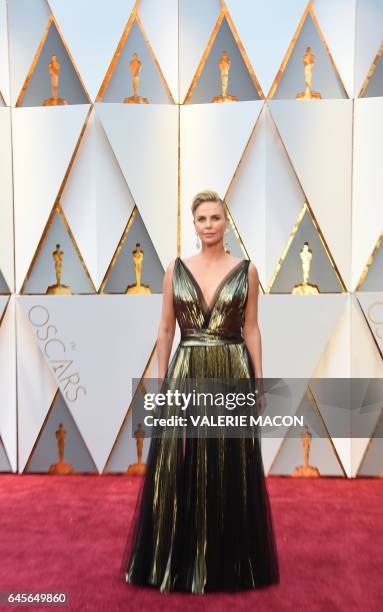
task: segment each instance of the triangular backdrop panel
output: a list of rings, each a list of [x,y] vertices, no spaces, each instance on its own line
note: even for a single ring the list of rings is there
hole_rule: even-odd
[[[364,270],[383,230],[383,176],[380,163],[380,150],[383,137],[383,98],[361,98],[354,101],[354,140],[353,173],[352,232],[353,247],[352,252],[352,289],[357,288]]]
[[[357,0],[355,39],[355,81],[354,96],[357,97],[360,93],[361,89],[375,58],[382,40],[383,6],[381,0]]]
[[[357,5],[357,0],[338,0],[330,2],[327,0],[316,0],[313,4],[313,10],[318,21],[325,40],[329,48],[335,64],[338,69],[348,95],[351,99],[353,97],[354,87],[355,33]]]
[[[66,437],[64,447],[64,457],[63,462],[72,466],[74,472],[97,472],[97,469],[73,418],[60,392],[58,392],[55,397],[54,401],[48,416],[24,471],[27,473],[40,472],[47,473],[51,465],[58,463],[59,460],[56,433],[59,429],[59,424],[62,424],[66,433]]]
[[[374,292],[383,291],[383,235],[379,240],[369,260],[366,268],[362,277],[360,285],[358,286],[358,290],[361,291]]]
[[[34,261],[33,266],[27,279],[23,289],[23,294],[45,294],[49,286],[55,285],[57,283],[55,271],[55,262],[53,254],[58,247],[63,253],[61,280],[61,284],[68,286],[73,294],[87,294],[95,292],[84,268],[83,264],[72,240],[64,224],[62,217],[58,211],[56,211],[39,251]]]
[[[47,27],[49,21],[51,17],[51,12],[47,0],[19,0],[15,1],[7,2],[10,69],[11,105],[15,106],[20,94],[31,66],[32,61],[35,56]]]
[[[221,4],[220,0],[212,0],[208,2],[205,0],[194,0],[191,2],[188,0],[179,0],[179,70],[180,92],[180,100],[183,101],[191,85],[192,81],[212,33],[221,11]]]
[[[136,213],[127,233],[122,240],[118,247],[118,254],[114,263],[108,274],[106,283],[103,289],[103,293],[126,293],[128,285],[136,284],[135,267],[132,254],[138,242],[141,249],[144,253],[141,270],[141,284],[148,285],[153,293],[162,293],[163,278],[165,273],[146,228],[138,211]]]
[[[259,295],[259,319],[264,339],[263,352],[263,372],[265,377],[304,378],[310,378],[321,356],[329,338],[343,310],[347,296],[342,294],[309,296],[275,295]]]
[[[10,291],[8,286],[0,269],[0,294],[10,294]]]
[[[134,206],[132,196],[99,118],[93,108],[90,116],[63,193],[60,202],[92,280],[98,289],[105,275]]]
[[[306,241],[307,241],[312,252],[312,256],[308,282],[318,286],[320,293],[333,293],[342,292],[342,287],[331,263],[331,261],[312,219],[309,210],[306,208],[298,227],[270,290],[271,293],[291,293],[294,286],[303,283],[303,274],[302,263],[300,253]]]
[[[323,99],[334,98],[347,98],[347,95],[335,70],[310,13],[308,13],[297,40],[292,50],[286,66],[283,72],[273,98],[280,99],[295,99],[297,94],[305,91],[304,67],[302,59],[306,52],[307,47],[311,46],[311,51],[315,58],[312,75],[312,90],[320,93]]]
[[[16,471],[17,461],[17,417],[16,413],[17,405],[16,370],[15,313],[15,296],[0,296],[0,396],[1,400],[0,419],[0,435],[9,461],[13,470]]]
[[[96,109],[134,200],[164,268],[176,254],[177,244],[178,178],[178,109],[177,105],[104,104],[98,103]]]
[[[8,35],[7,4],[6,0],[1,0],[0,3],[0,93],[0,98],[4,104],[10,104],[9,77],[9,56]]]
[[[343,476],[343,472],[341,466],[329,439],[324,425],[320,417],[311,404],[306,395],[295,415],[299,417],[303,417],[305,425],[307,425],[312,436],[309,455],[309,464],[314,467],[318,468],[321,476]],[[303,465],[303,448],[300,434],[304,432],[304,428],[296,426],[287,434],[280,448],[270,471],[270,474],[292,475],[295,468]]]
[[[192,213],[190,209],[192,200],[196,193],[202,190],[209,189],[217,191],[223,198],[234,175],[256,123],[263,105],[263,101],[248,101],[244,102],[217,104],[185,105],[181,107],[181,124],[180,128],[181,142],[180,158],[181,168],[181,242],[182,256],[195,253],[195,236]]]
[[[0,108],[0,160],[1,158],[0,170],[0,271],[3,275],[8,287],[13,289],[14,283],[14,230],[13,207],[13,179],[12,156],[11,112],[11,108]]]
[[[179,30],[179,19],[178,10],[179,0],[168,0],[164,3],[156,0],[145,0],[145,2],[140,2],[136,8],[141,19],[143,28],[151,44],[158,62],[175,101],[179,101],[178,84],[178,52]]]
[[[97,467],[102,471],[129,405],[132,391],[132,379],[141,377],[156,340],[161,308],[161,297],[157,295],[130,295],[126,296],[111,295],[101,298],[97,296],[23,296],[20,305],[27,318],[48,366],[51,371]],[[47,346],[42,339],[44,327],[41,323],[41,316],[46,318],[49,313],[49,323],[57,329],[55,337],[59,341]],[[137,350],[132,351],[128,348],[136,346]]]
[[[325,238],[340,274],[347,287],[351,284],[351,209],[352,125],[353,102],[349,100],[323,100],[319,103],[304,103],[292,100],[273,100],[269,102],[272,115],[314,215]],[[342,226],[342,234],[338,233]]]
[[[89,107],[85,105],[74,105],[76,106],[18,109],[13,109],[14,173],[14,196],[16,247],[16,289],[18,292],[23,283],[63,181],[80,136]]]
[[[121,36],[124,25],[128,20],[134,5],[134,0],[114,0],[112,6],[103,0],[58,0],[49,0],[49,4],[56,19],[65,40],[69,48],[92,100],[95,99]],[[78,25],[87,23],[89,27],[80,27]]]
[[[245,49],[265,95],[269,90],[287,49],[301,19],[307,4],[307,0],[269,0],[265,2],[261,0],[226,0],[226,5],[232,18]],[[273,32],[272,36],[265,35],[266,32]]]
[[[138,94],[142,97],[147,98],[149,103],[165,104],[169,104],[170,100],[158,69],[146,43],[139,25],[135,19],[129,32],[126,41],[122,48],[109,82],[102,98],[102,102],[123,102],[124,98],[133,96],[133,85],[130,67],[130,62],[133,58],[133,54],[137,52],[139,61],[141,61],[141,68],[139,74],[139,85]]]
[[[369,78],[363,93],[362,97],[383,97],[383,65],[382,54],[383,48],[381,45],[375,59],[373,67],[369,70],[373,71],[371,76]]]
[[[228,57],[231,62],[228,79],[228,95],[235,95],[239,101],[252,100],[259,100],[260,97],[242,56],[226,18],[224,17],[217,33],[216,37],[205,62],[189,101],[191,103],[207,103],[212,102],[213,97],[221,95],[222,91],[219,64],[223,51],[228,52]]]
[[[0,438],[0,472],[12,472],[12,469],[8,459],[2,439]]]
[[[383,331],[382,333],[383,325],[383,292],[357,292],[356,296],[363,314],[375,341],[382,355],[383,353]],[[370,376],[374,376],[371,372]]]
[[[56,55],[57,60],[60,65],[58,77],[58,97],[66,100],[68,104],[86,104],[89,100],[74,67],[55,25],[54,21],[52,21],[37,62],[32,73],[23,96],[20,106],[42,106],[45,99],[52,98],[52,88],[48,65],[51,61],[52,55]]]
[[[357,475],[361,477],[366,476],[376,476],[383,477],[383,419],[381,418],[376,430],[367,447]]]

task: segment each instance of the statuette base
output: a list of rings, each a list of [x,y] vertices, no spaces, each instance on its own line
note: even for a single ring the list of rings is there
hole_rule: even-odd
[[[50,466],[49,471],[50,474],[70,474],[74,473],[74,469],[72,465],[62,462],[58,462],[60,463],[53,464]]]
[[[47,98],[49,99],[45,99],[43,103],[43,106],[54,106],[67,105],[68,103],[68,101],[64,99],[60,98]]]
[[[144,475],[146,471],[146,464],[142,463],[134,463],[136,464],[131,464],[128,469],[127,472],[128,475]]]
[[[72,294],[71,290],[68,286],[55,284],[56,285],[49,286],[46,292],[47,295],[70,295]]]
[[[316,295],[320,293],[318,285],[314,285],[309,283],[304,283],[294,286],[294,287],[292,291],[292,294],[297,295]]]
[[[124,98],[123,102],[126,104],[147,104],[149,103],[148,98],[143,97],[139,96],[130,96],[125,98]]]
[[[220,95],[212,98],[212,102],[216,103],[233,102],[237,102],[238,100],[238,98],[237,97],[233,95],[229,95],[223,96],[224,95]]]
[[[301,466],[295,468],[292,474],[293,477],[320,477],[320,473],[318,469],[317,468],[310,465],[306,466],[305,465],[301,465]]]

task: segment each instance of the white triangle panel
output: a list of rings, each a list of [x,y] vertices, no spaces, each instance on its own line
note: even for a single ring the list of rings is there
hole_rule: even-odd
[[[61,204],[80,251],[96,287],[100,286],[134,206],[133,200],[124,177],[119,166],[98,116],[93,109],[90,117],[61,199]]]
[[[356,287],[370,256],[383,229],[383,176],[380,162],[383,133],[383,99],[378,97],[355,99],[354,120],[354,157],[353,180],[353,235],[352,288]]]
[[[10,105],[9,77],[9,64],[8,41],[7,12],[7,4],[6,0],[0,0],[0,92],[6,104]]]
[[[311,378],[331,334],[345,305],[346,298],[343,294],[307,296],[283,295],[268,295],[259,295],[259,318],[262,337],[263,355],[263,373],[265,378]]]
[[[307,0],[270,0],[266,2],[262,0],[226,0],[226,5],[232,18],[258,80],[265,95],[267,95],[302,17],[307,4]]]
[[[313,374],[313,378],[348,378],[351,374],[351,362],[350,358],[351,346],[351,299],[349,295],[345,295],[344,307],[327,343],[322,354],[319,362]]]
[[[207,3],[206,0],[179,0],[179,64],[180,86],[180,98],[181,102],[184,100],[192,82],[194,76],[207,46],[208,42],[221,11],[221,4],[220,0],[211,0]]]
[[[28,299],[23,296],[16,297],[17,345],[17,387],[18,409],[18,434],[19,472],[23,472],[24,469],[54,397],[57,387],[52,373],[43,355],[38,346],[35,335],[23,311],[24,307],[23,300]]]
[[[11,105],[14,106],[18,98],[27,76],[49,20],[51,13],[50,9],[46,0],[11,0],[8,4],[8,30],[10,61],[11,101]]]
[[[156,340],[161,308],[161,295],[104,295],[100,296],[58,296],[22,297],[21,306],[31,321],[30,327],[61,392],[99,471],[103,469],[130,403],[132,395],[132,379],[141,377]],[[47,325],[54,326],[55,331],[49,335],[57,340],[49,345],[46,340]]]
[[[106,133],[150,237],[164,268],[176,254],[177,244],[178,178],[178,107],[174,105],[132,105],[105,103],[98,103],[96,109]]]
[[[49,0],[49,4],[61,30],[63,37],[69,48],[75,63],[91,99],[95,99],[108,69],[134,5],[134,0],[80,0]],[[83,23],[83,27],[78,26]]]
[[[13,471],[17,470],[17,441],[16,418],[16,354],[15,331],[15,300],[14,295],[10,298],[1,295],[0,300],[1,317],[2,319],[0,326],[0,396],[1,400],[0,421],[0,437],[2,440]],[[9,302],[5,313],[3,317],[3,310],[9,299]]]
[[[383,15],[383,3],[379,0],[357,0],[356,8],[355,51],[355,80],[354,97],[358,96],[379,49],[383,37],[382,33]]]
[[[271,112],[298,177],[341,275],[348,288],[351,281],[351,202],[352,118],[353,100],[321,100],[316,103],[312,101],[274,100],[270,104]],[[342,227],[341,234],[338,227]]]
[[[343,83],[350,98],[353,98],[354,84],[354,71],[355,37],[356,0],[313,0],[312,5],[320,27]]]
[[[60,188],[81,132],[89,106],[85,104],[59,107],[30,107],[13,109],[14,177],[14,195],[16,246],[16,289],[19,291],[27,272]]]
[[[193,217],[190,209],[193,198],[197,192],[208,189],[218,192],[220,196],[224,197],[242,156],[264,103],[260,101],[250,101],[230,104],[208,104],[188,105],[181,107],[181,144],[181,245],[182,253],[188,254],[195,251]]]
[[[14,286],[14,268],[13,207],[13,197],[12,156],[11,129],[11,110],[8,108],[0,108],[0,160],[1,158],[0,170],[0,269],[11,292]]]
[[[138,13],[141,19],[143,28],[148,38],[162,72],[175,102],[179,102],[178,86],[178,0],[168,0],[165,2],[158,2],[158,0],[144,0],[138,4]]]

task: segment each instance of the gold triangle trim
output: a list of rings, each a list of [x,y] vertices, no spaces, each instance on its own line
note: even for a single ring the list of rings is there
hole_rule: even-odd
[[[287,50],[276,76],[266,97],[267,99],[271,99],[274,95],[278,87],[283,74],[300,34],[309,13],[310,14],[325,49],[341,86],[345,94],[346,98],[349,98],[348,94],[327,43],[311,4],[311,1],[309,0],[300,22]]]
[[[356,291],[360,291],[363,284],[369,271],[373,265],[374,261],[375,258],[383,241],[383,232],[382,232],[379,237],[375,245],[366,265],[364,268],[355,290]]]
[[[244,62],[253,82],[255,88],[258,94],[261,99],[265,97],[259,82],[255,74],[242,42],[239,36],[233,21],[227,8],[224,2],[222,2],[222,8],[209,39],[205,50],[199,63],[196,71],[186,95],[183,104],[189,103],[197,83],[205,66],[206,62],[216,38],[223,21],[225,18]]]
[[[54,24],[60,37],[73,68],[78,78],[82,88],[90,104],[91,100],[81,76],[77,68],[72,55],[64,38],[60,27],[57,22],[55,16],[51,15],[39,44],[26,78],[16,102],[15,107],[21,106],[23,98],[28,87],[31,78],[34,72],[39,59],[47,37],[52,24]]]
[[[131,14],[125,27],[113,57],[96,98],[94,102],[101,102],[104,96],[119,60],[127,39],[135,20],[139,28],[145,43],[151,55],[160,77],[166,91],[168,97],[171,104],[175,103],[174,99],[165,78],[150,41],[144,29],[140,18],[137,11],[137,1],[132,10]]]
[[[367,456],[369,450],[374,440],[377,440],[376,435],[377,432],[383,419],[383,409],[381,409],[381,411],[376,423],[369,440],[364,451],[360,462],[357,470],[356,471],[356,477],[367,477],[363,475],[359,476],[361,470],[363,466],[363,464]],[[383,476],[383,472],[382,475],[374,477],[378,477],[382,478]]]
[[[55,392],[54,396],[39,432],[39,433],[35,441],[26,463],[23,469],[22,473],[26,473],[34,453],[42,435],[52,411],[56,401],[58,394],[60,394],[69,413],[82,440],[92,462],[96,473],[99,473],[98,469],[96,465],[88,447],[79,429],[75,419],[68,407],[63,396],[59,387],[58,387]],[[87,472],[73,472],[76,474],[89,473]]]
[[[308,385],[304,395],[307,399],[313,411],[318,417],[322,425],[326,432],[327,439],[334,453],[337,460],[338,464],[342,471],[345,478],[347,478],[347,474],[339,455],[335,447],[325,422],[319,410],[317,403],[310,387],[310,385]],[[280,444],[268,471],[268,475],[273,476],[277,476],[277,474],[271,474],[273,468],[281,452],[282,448],[287,440],[289,439],[288,434],[291,429],[292,429],[293,425],[290,425],[287,430],[286,434],[282,439]],[[298,413],[303,401],[303,397],[295,412],[294,417]],[[321,476],[322,478],[327,476]]]
[[[109,473],[106,469],[115,448],[121,436],[124,427],[133,408],[135,401],[136,396],[138,392],[144,384],[144,379],[153,359],[157,345],[156,341],[151,352],[148,360],[135,391],[130,403],[128,409],[122,422],[112,447],[107,458],[103,469],[101,474]]]
[[[20,290],[20,294],[23,294],[38,255],[45,241],[56,213],[59,213],[82,265],[85,273],[95,293],[97,293],[97,291],[74,237],[71,230],[68,222],[61,207],[60,200],[64,190],[73,165],[77,156],[81,142],[89,121],[93,107],[90,106],[75,147],[62,182],[57,195],[56,200],[53,206],[44,230],[34,254],[26,276]]]
[[[373,77],[381,56],[383,52],[383,42],[382,42],[375,57],[366,77],[364,82],[363,83],[360,91],[357,97],[359,98],[364,96],[365,93],[372,77]]]

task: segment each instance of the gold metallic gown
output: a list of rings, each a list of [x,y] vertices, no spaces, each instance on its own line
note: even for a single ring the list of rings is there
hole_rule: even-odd
[[[162,591],[181,591],[197,593],[251,589],[279,582],[279,568],[270,507],[258,437],[226,438],[187,437],[184,441],[176,429],[167,428],[166,435],[152,438],[148,455],[146,476],[141,487],[122,563],[125,581],[136,585],[156,587]],[[166,377],[181,390],[187,388],[187,380],[200,378],[223,379],[254,379],[254,369],[242,335],[248,288],[248,260],[242,260],[222,280],[215,292],[210,305],[206,305],[201,288],[185,263],[178,257],[175,262],[173,274],[173,290],[175,314],[181,331],[181,340],[168,367]],[[164,413],[167,417],[175,408],[165,407]]]

